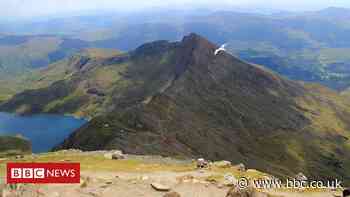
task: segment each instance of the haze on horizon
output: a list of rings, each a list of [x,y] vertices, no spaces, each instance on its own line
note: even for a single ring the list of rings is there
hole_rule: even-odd
[[[0,17],[7,20],[20,19],[30,19],[35,17],[56,16],[63,16],[69,14],[76,13],[91,12],[101,10],[106,10],[122,12],[131,12],[154,7],[179,8],[204,8],[217,9],[235,7],[253,8],[274,9],[289,11],[304,11],[321,9],[329,7],[339,7],[350,8],[350,2],[347,0],[311,0],[307,1],[303,0],[297,0],[286,2],[278,0],[223,0],[219,3],[211,0],[161,0],[131,0],[127,1],[115,0],[12,0],[8,1],[0,1]]]

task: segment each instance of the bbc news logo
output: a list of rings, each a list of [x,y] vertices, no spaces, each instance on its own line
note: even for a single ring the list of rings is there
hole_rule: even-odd
[[[22,183],[80,183],[80,163],[7,163],[7,183],[11,184]]]

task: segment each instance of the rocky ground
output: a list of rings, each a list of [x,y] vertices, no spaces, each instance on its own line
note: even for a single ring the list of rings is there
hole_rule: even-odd
[[[242,165],[230,165],[230,163],[224,161],[212,163],[209,168],[203,169],[197,169],[196,161],[190,160],[167,158],[156,156],[146,156],[124,155],[119,152],[106,152],[102,151],[98,152],[82,152],[74,150],[49,153],[13,158],[8,158],[0,160],[0,188],[2,192],[2,197],[70,197],[134,197],[138,196],[149,197],[223,197],[243,196],[246,197],[260,197],[279,196],[298,197],[307,196],[318,197],[335,196],[340,195],[336,192],[328,190],[300,190],[274,189],[264,190],[251,188],[253,191],[239,190],[239,192],[248,192],[246,193],[238,193],[232,190],[240,177],[245,177],[251,179],[272,177],[270,175],[251,169],[242,169]],[[7,161],[34,162],[81,162],[81,184],[69,184],[35,185],[31,184],[21,185],[5,185],[5,164]]]

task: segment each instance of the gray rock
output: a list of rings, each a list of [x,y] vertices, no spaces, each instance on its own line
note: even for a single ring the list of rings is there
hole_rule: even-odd
[[[123,151],[117,150],[113,151],[112,151],[104,154],[104,156],[106,159],[117,160],[125,159],[127,157],[121,152]]]
[[[121,160],[126,158],[124,154],[123,155],[122,151],[117,150],[119,151],[114,151],[112,154],[112,159],[115,160]]]
[[[209,166],[209,162],[202,158],[198,158],[200,159],[197,159],[197,168],[201,169],[204,168],[208,168]]]
[[[299,173],[295,176],[295,180],[300,181],[307,181],[308,179],[304,174],[300,172],[301,173]]]
[[[237,165],[239,171],[242,172],[246,172],[247,171],[246,167],[243,163],[239,163],[241,164]]]
[[[248,187],[243,189],[237,186],[235,186],[230,189],[227,194],[226,197],[268,197],[268,194],[261,192],[258,191],[252,187]]]
[[[168,186],[158,183],[151,183],[152,188],[153,188],[157,191],[170,191],[171,188]]]

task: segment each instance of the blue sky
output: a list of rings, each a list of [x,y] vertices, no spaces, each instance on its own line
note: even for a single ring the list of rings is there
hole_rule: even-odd
[[[294,0],[290,1],[284,0],[222,0],[218,1],[208,0],[135,0],[57,0],[0,0],[0,17],[28,17],[52,15],[62,15],[68,13],[81,12],[89,10],[99,10],[104,9],[124,11],[134,11],[145,8],[169,6],[170,7],[176,7],[206,6],[215,7],[240,6],[247,7],[252,6],[257,7],[279,9],[296,11],[320,9],[331,6],[338,7],[346,7],[350,8],[350,0]]]

